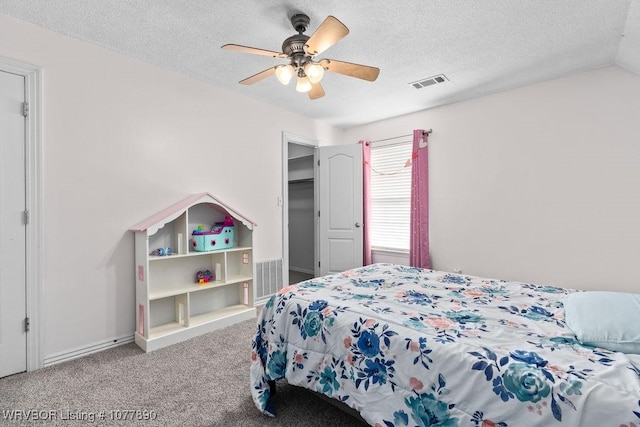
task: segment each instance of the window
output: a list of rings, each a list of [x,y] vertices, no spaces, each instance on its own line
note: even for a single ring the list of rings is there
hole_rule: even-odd
[[[372,249],[387,249],[405,251],[409,252],[410,209],[411,187],[411,172],[410,161],[412,153],[412,142],[407,142],[384,145],[372,146],[371,153],[371,225],[369,230]]]

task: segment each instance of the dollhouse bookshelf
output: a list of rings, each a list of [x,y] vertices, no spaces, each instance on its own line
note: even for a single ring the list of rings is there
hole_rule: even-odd
[[[252,244],[254,223],[208,193],[200,193],[191,195],[150,217],[131,228],[135,235],[136,313],[135,341],[146,353],[256,316],[255,302],[253,248]],[[206,229],[223,222],[227,217],[233,220],[234,235],[231,247],[203,252],[196,251],[191,240],[193,231],[200,227]],[[197,272],[208,270],[213,276],[210,281],[198,283]],[[164,250],[166,254],[158,255],[158,249]],[[171,248],[171,254],[167,255],[167,248]]]

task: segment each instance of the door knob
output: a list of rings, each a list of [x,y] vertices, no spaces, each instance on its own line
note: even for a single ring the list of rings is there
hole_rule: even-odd
[[[358,221],[357,223],[356,221],[355,226],[357,228],[361,227],[361,225]]]

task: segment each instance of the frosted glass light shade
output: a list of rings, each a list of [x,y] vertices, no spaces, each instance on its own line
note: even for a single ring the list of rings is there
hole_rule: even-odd
[[[299,76],[297,80],[296,89],[296,91],[301,92],[307,92],[311,89],[312,85],[308,77],[304,76]]]
[[[294,66],[290,65],[281,65],[276,68],[275,73],[278,81],[284,85],[286,85],[289,83],[295,72]]]
[[[304,71],[308,78],[311,83],[319,83],[322,78],[324,74],[324,68],[320,64],[312,62],[308,62],[304,67]]]

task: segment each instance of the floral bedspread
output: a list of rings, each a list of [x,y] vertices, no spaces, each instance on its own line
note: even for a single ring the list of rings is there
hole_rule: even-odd
[[[389,264],[375,264],[307,281],[283,289],[269,300],[258,318],[256,334],[252,344],[251,385],[254,403],[264,414],[275,415],[268,381],[285,378],[291,384],[307,388],[338,400],[357,410],[368,423],[375,426],[513,426],[640,426],[640,357],[580,345],[565,324],[562,299],[573,290],[475,277]]]

